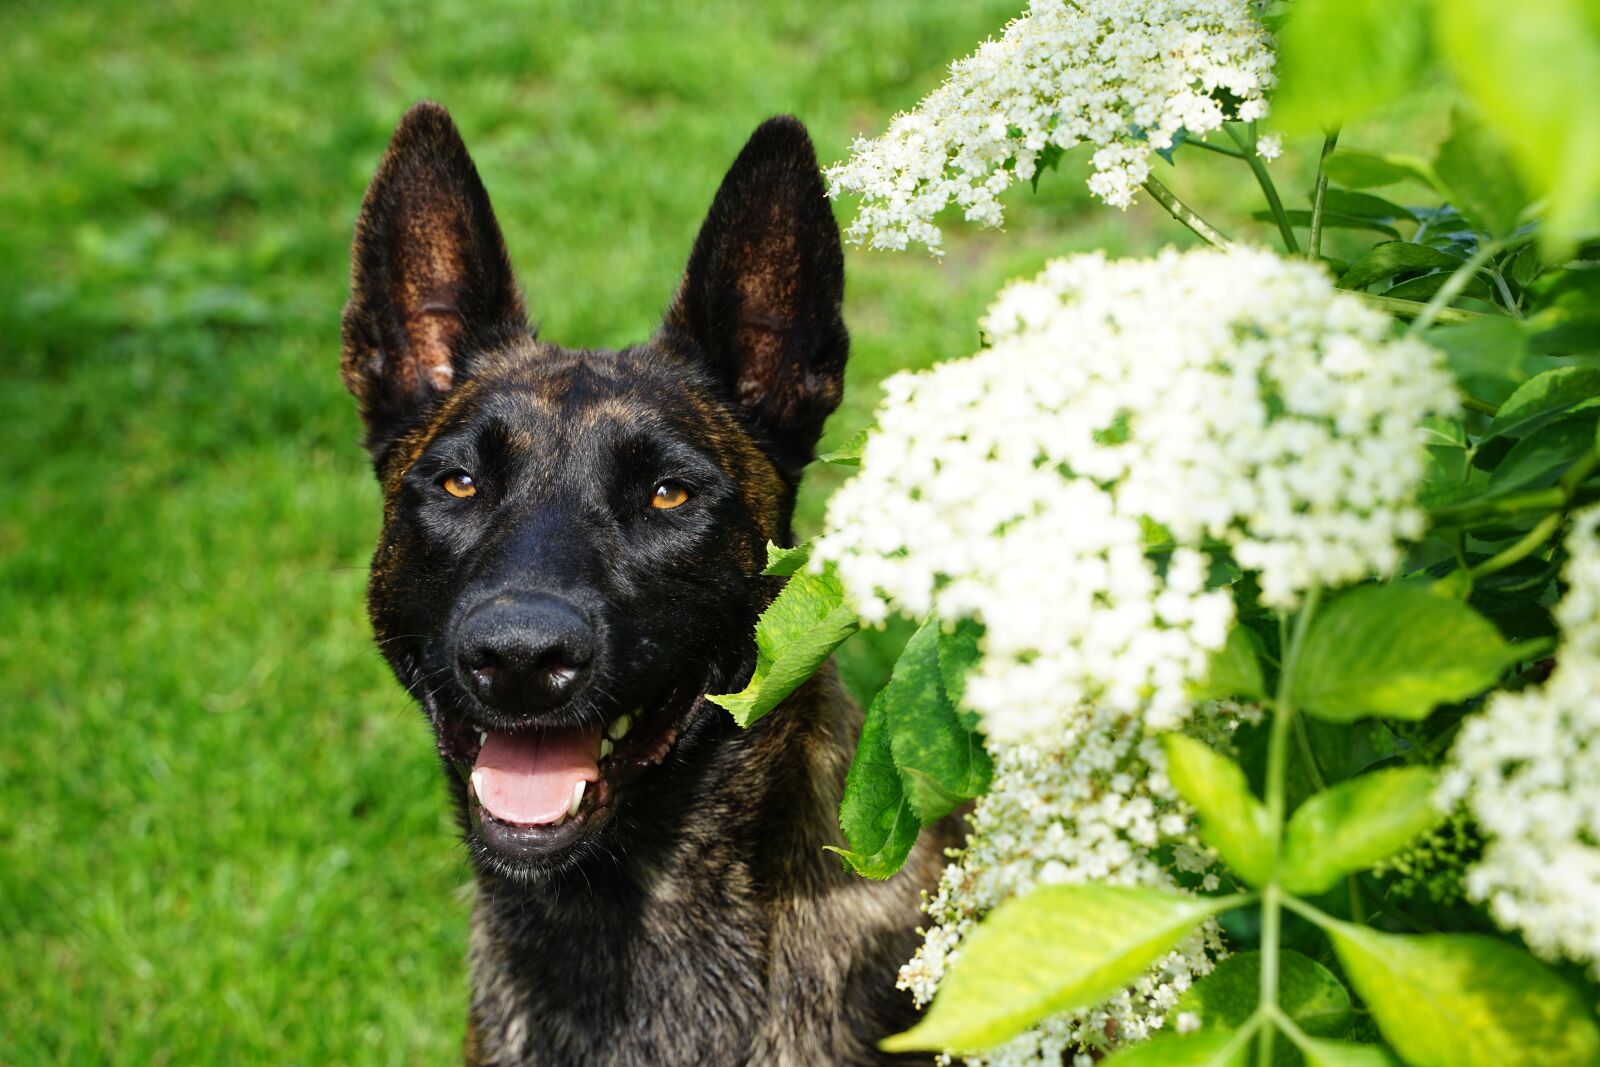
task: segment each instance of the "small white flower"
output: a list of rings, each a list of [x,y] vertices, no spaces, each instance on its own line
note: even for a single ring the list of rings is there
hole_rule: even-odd
[[[1282,151],[1281,136],[1276,134],[1261,136],[1256,143],[1256,153],[1268,162],[1279,158]]]
[[[1032,180],[1045,153],[1093,145],[1091,191],[1112,206],[1126,208],[1148,175],[1150,152],[1169,147],[1180,131],[1201,138],[1232,117],[1249,122],[1266,115],[1264,92],[1274,84],[1271,37],[1255,17],[1252,0],[1031,0],[1028,13],[953,67],[948,81],[911,111],[895,117],[881,138],[855,141],[850,159],[827,170],[830,195],[860,195],[861,207],[845,233],[849,241],[897,251],[916,240],[938,255],[942,234],[931,220],[950,203],[959,206],[968,220],[996,227],[1004,220],[998,197],[1015,181]]]
[[[1549,959],[1564,957],[1589,964],[1591,973],[1600,980],[1600,697],[1600,507],[1592,507],[1576,516],[1566,544],[1569,555],[1563,574],[1568,587],[1554,614],[1563,636],[1554,672],[1543,687],[1495,694],[1483,711],[1466,722],[1453,748],[1439,799],[1447,809],[1464,803],[1488,841],[1481,859],[1466,875],[1467,894],[1485,903],[1500,926],[1518,931],[1534,951]]]

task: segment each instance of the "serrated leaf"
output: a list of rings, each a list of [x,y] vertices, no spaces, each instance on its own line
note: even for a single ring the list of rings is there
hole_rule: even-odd
[[[1402,1067],[1400,1061],[1380,1046],[1313,1039],[1308,1039],[1302,1048],[1306,1067]]]
[[[1296,810],[1288,823],[1278,880],[1290,891],[1311,896],[1329,890],[1348,874],[1364,870],[1398,852],[1442,820],[1443,815],[1432,802],[1438,775],[1427,767],[1412,767],[1376,771],[1337,785],[1311,797]]]
[[[1278,1006],[1307,1034],[1322,1037],[1344,1037],[1349,1031],[1353,1015],[1351,997],[1341,982],[1323,965],[1296,951],[1284,949],[1279,952]],[[1182,1013],[1191,1013],[1199,1018],[1201,1029],[1231,1031],[1243,1026],[1255,1011],[1259,1002],[1261,952],[1239,952],[1221,961],[1212,974],[1193,985],[1170,1011],[1167,1020],[1172,1023]],[[1274,1063],[1293,1064],[1297,1058],[1286,1041],[1277,1047]]]
[[[851,437],[837,448],[816,456],[817,461],[839,465],[852,466],[859,466],[870,431],[864,429]]]
[[[1337,722],[1349,722],[1370,716],[1420,720],[1439,704],[1462,700],[1492,686],[1518,655],[1488,620],[1460,602],[1435,595],[1422,585],[1408,584],[1360,586],[1341,595],[1315,617],[1298,664],[1292,690],[1294,704],[1311,715]]]
[[[1501,405],[1484,436],[1485,440],[1500,437],[1521,438],[1587,401],[1600,400],[1600,367],[1574,366],[1555,369],[1539,374],[1522,385]]]
[[[1597,420],[1600,420],[1600,407],[1585,406],[1568,413],[1524,436],[1509,450],[1490,475],[1486,496],[1493,497],[1549,486],[1575,461],[1594,447]]]
[[[1506,153],[1494,136],[1474,115],[1457,106],[1453,111],[1450,134],[1440,146],[1434,159],[1434,172],[1443,184],[1449,200],[1474,222],[1477,229],[1496,237],[1508,235],[1515,229],[1520,215],[1528,200]]]
[[[711,695],[706,698],[729,711],[740,726],[748,727],[775,708],[814,672],[837,647],[860,627],[854,610],[845,604],[842,586],[830,571],[818,574],[803,571],[794,575],[758,620],[756,628],[757,661],[749,684],[740,693]]]
[[[891,754],[887,704],[881,691],[866,713],[858,746],[848,774],[840,811],[840,825],[850,846],[849,850],[832,848],[857,874],[876,879],[888,878],[902,867],[920,832],[921,824],[905,793]]]
[[[959,714],[945,687],[940,645],[953,644],[949,659],[959,658],[966,639],[946,638],[938,618],[930,618],[912,636],[895,665],[883,695],[886,704],[893,761],[900,774],[907,798],[924,826],[929,824],[987,790],[993,771],[993,763],[974,728]],[[960,648],[954,647],[956,639],[963,642]]]
[[[769,576],[790,577],[799,571],[809,560],[813,542],[808,541],[800,545],[788,549],[769,542],[767,546],[767,564],[761,574]]]
[[[1260,886],[1271,878],[1273,857],[1273,831],[1265,807],[1251,793],[1244,774],[1239,766],[1194,738],[1175,733],[1162,736],[1168,764],[1168,775],[1178,793],[1196,809],[1201,818],[1199,833],[1203,841],[1215,847],[1232,869],[1251,885]]]
[[[946,696],[966,728],[976,730],[978,723],[976,714],[962,708],[967,674],[977,663],[980,657],[979,645],[983,627],[973,620],[963,619],[949,629],[941,631],[939,645],[940,673]]]
[[[1437,179],[1432,173],[1430,164],[1418,157],[1398,154],[1384,154],[1340,148],[1325,161],[1324,170],[1331,180],[1348,188],[1357,189],[1385,186],[1408,180],[1433,188],[1437,186]]]
[[[1246,626],[1236,623],[1230,631],[1224,647],[1211,655],[1206,678],[1203,683],[1191,687],[1190,694],[1195,700],[1235,698],[1262,698],[1266,696],[1264,679],[1258,655],[1258,639]]]
[[[1235,1043],[1235,1033],[1228,1031],[1203,1031],[1190,1034],[1161,1033],[1152,1038],[1124,1046],[1102,1062],[1101,1067],[1244,1067],[1248,1062],[1250,1044],[1248,1040]]]
[[[1411,1067],[1575,1067],[1600,1061],[1600,1032],[1584,1000],[1552,971],[1521,949],[1493,938],[1474,935],[1400,936],[1330,920],[1323,923],[1350,981],[1370,1011],[1385,1040]]]
[[[1088,884],[1043,886],[1000,905],[976,926],[947,970],[929,1011],[914,1028],[884,1040],[880,1047],[893,1052],[922,1050],[972,1053],[999,1045],[1046,1017],[1068,1009],[1095,1004],[1128,984],[1206,919],[1231,902],[1141,887]]]
[[[1460,259],[1433,248],[1404,241],[1388,241],[1376,245],[1344,274],[1337,283],[1340,288],[1360,291],[1373,283],[1404,271],[1431,270],[1439,269],[1453,271],[1463,264]]]
[[[1381,294],[1393,298],[1424,302],[1430,300],[1450,278],[1453,272],[1440,271],[1435,273],[1406,280],[1384,290]],[[1489,283],[1482,276],[1474,275],[1462,288],[1456,299],[1467,297],[1490,303],[1494,303],[1494,295]]]

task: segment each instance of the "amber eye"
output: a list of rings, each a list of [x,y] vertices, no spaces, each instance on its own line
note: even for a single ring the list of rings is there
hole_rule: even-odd
[[[667,481],[657,485],[652,495],[651,506],[657,509],[671,509],[679,507],[689,499],[689,494],[686,488],[675,482]]]
[[[478,490],[472,475],[464,471],[453,471],[444,478],[441,483],[448,493],[457,498],[468,498],[474,496]]]

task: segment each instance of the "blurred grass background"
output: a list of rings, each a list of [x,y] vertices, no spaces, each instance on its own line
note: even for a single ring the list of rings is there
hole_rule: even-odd
[[[898,0],[868,4],[730,0],[683,5],[258,0],[246,5],[180,0],[149,5],[12,1],[0,9],[0,446],[5,468],[0,545],[0,1063],[437,1063],[458,1057],[464,1022],[467,872],[425,727],[370,647],[361,594],[380,507],[338,371],[338,313],[346,295],[348,238],[362,192],[400,112],[421,97],[452,108],[492,195],[542,335],[572,345],[617,345],[643,338],[657,323],[718,180],[754,125],[776,111],[802,116],[827,162],[939,83],[946,64],[1021,10],[1020,0]],[[835,443],[868,422],[882,375],[974,350],[977,317],[1000,284],[1070,250],[1138,252],[1191,239],[1149,204],[1121,214],[1089,202],[1080,152],[1033,192],[1012,192],[1007,235],[951,227],[948,258],[851,252],[847,306],[854,344],[846,404],[828,430]],[[1198,203],[1253,202],[1242,166],[1195,151],[1162,178]],[[842,657],[853,689],[869,694],[883,671],[882,641],[861,640]],[[801,533],[814,529],[837,471],[818,471],[802,504]]]

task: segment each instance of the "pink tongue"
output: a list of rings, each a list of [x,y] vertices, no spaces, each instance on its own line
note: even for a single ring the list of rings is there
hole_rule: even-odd
[[[483,808],[500,821],[527,825],[556,823],[566,815],[578,781],[594,782],[599,776],[597,761],[600,728],[596,727],[550,729],[515,735],[491,731],[482,745],[471,776],[472,786]]]

